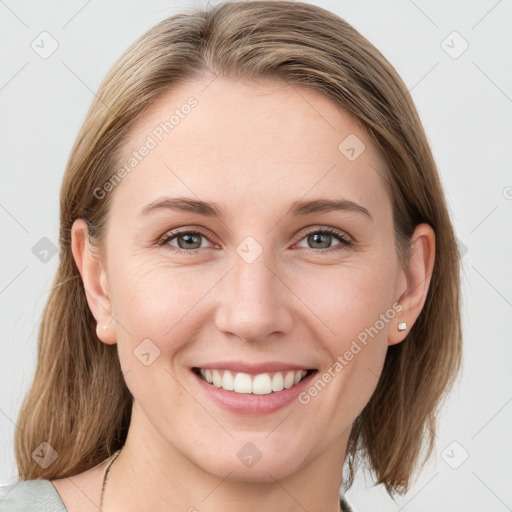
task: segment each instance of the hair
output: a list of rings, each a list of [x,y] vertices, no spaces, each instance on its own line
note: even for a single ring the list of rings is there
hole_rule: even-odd
[[[425,305],[404,342],[388,347],[382,374],[373,395],[353,424],[347,450],[350,487],[360,462],[365,460],[377,484],[383,484],[390,495],[407,493],[425,447],[424,463],[433,452],[437,412],[461,365],[461,349],[459,252],[438,172],[421,122],[407,88],[391,64],[368,40],[341,18],[325,9],[302,2],[273,1],[226,2],[205,10],[196,9],[164,19],[142,36],[119,58],[102,83],[78,135],[68,161],[60,193],[60,243],[59,264],[42,317],[38,341],[37,364],[33,381],[20,409],[15,437],[15,453],[20,479],[57,479],[75,475],[96,466],[124,445],[129,427],[133,398],[124,381],[116,346],[103,343],[96,336],[96,322],[88,306],[83,283],[71,252],[71,226],[76,219],[86,219],[91,239],[101,246],[112,194],[100,199],[93,193],[113,177],[128,131],[161,94],[187,81],[219,76],[235,80],[277,80],[293,86],[302,86],[321,92],[365,129],[380,149],[386,165],[385,180],[392,201],[397,252],[404,262],[415,226],[428,222],[436,234],[435,262]],[[44,441],[55,449],[59,456],[46,468],[36,463],[31,454]]]

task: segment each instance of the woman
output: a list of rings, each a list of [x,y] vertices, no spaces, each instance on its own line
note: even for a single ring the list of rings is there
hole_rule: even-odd
[[[31,503],[51,511],[206,510],[326,511],[349,510],[339,485],[350,486],[359,462],[364,462],[390,494],[406,492],[424,446],[428,457],[433,447],[436,408],[458,372],[461,351],[458,251],[437,171],[423,128],[403,82],[378,50],[342,19],[323,9],[302,2],[232,2],[168,18],[151,29],[122,56],[101,85],[70,156],[61,191],[60,266],[42,319],[36,377],[21,409],[15,442],[20,482],[2,490],[6,511]]]

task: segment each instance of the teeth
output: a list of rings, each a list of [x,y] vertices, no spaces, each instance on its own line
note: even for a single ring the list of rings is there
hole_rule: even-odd
[[[229,370],[225,370],[223,376],[222,383],[221,387],[226,390],[234,390],[234,378],[232,374]]]
[[[284,389],[284,381],[283,376],[281,372],[277,372],[274,376],[272,380],[272,391],[280,391]]]
[[[272,381],[268,373],[263,374],[255,375],[252,385],[252,390],[253,394],[270,394],[272,391]]]
[[[276,372],[272,374],[264,373],[252,376],[246,373],[234,373],[228,370],[206,369],[200,369],[200,373],[206,381],[219,388],[239,393],[263,395],[288,389],[299,383],[306,375],[308,371],[304,370],[281,372]]]
[[[291,388],[294,385],[295,373],[291,371],[289,371],[284,379],[284,387],[287,389]]]
[[[252,382],[250,375],[243,373],[237,373],[234,380],[234,391],[238,393],[252,393],[253,389]]]

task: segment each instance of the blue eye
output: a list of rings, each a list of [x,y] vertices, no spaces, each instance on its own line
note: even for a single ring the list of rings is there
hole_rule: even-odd
[[[320,253],[330,252],[332,250],[337,250],[348,246],[352,243],[347,234],[337,230],[328,228],[309,230],[301,240],[305,240],[309,247],[304,248]],[[194,254],[194,251],[206,248],[207,244],[203,243],[203,240],[209,241],[208,236],[199,231],[183,230],[181,231],[171,231],[162,236],[157,243],[158,246],[169,246],[177,252],[182,253]],[[333,241],[338,241],[333,245],[331,245]]]
[[[317,229],[309,232],[302,240],[306,240],[308,244],[312,245],[312,247],[306,247],[312,249],[331,249],[332,247],[330,245],[334,238],[339,242],[334,246],[345,246],[350,245],[350,241],[347,236],[343,233],[336,230],[328,229]]]
[[[207,239],[205,235],[199,232],[193,231],[180,231],[176,232],[170,232],[163,236],[158,243],[158,245],[168,245],[187,252],[199,249],[206,247],[202,244],[202,238]],[[176,240],[177,246],[170,243]]]

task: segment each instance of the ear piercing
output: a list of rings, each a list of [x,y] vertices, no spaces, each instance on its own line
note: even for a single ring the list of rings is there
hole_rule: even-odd
[[[103,325],[102,329],[103,328],[105,330],[109,327],[107,325]]]

